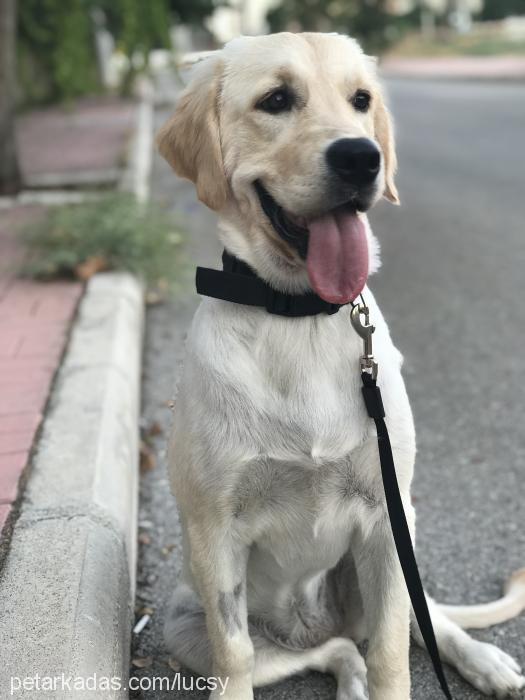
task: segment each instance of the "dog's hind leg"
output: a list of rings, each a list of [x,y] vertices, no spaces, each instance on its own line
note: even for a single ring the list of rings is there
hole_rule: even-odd
[[[306,671],[311,670],[334,675],[337,681],[337,700],[364,700],[368,697],[366,664],[354,642],[348,638],[335,637],[316,647],[300,650],[288,650],[258,635],[254,640],[255,654],[254,687],[268,685]]]
[[[525,687],[525,680],[521,675],[521,670],[517,663],[508,655],[492,644],[480,642],[471,637],[453,621],[448,618],[437,604],[427,596],[427,600],[438,646],[442,660],[452,666],[471,684],[484,694],[501,698],[519,695],[521,690]],[[412,634],[418,646],[424,646],[422,638],[415,617],[412,611]]]
[[[367,695],[366,665],[354,642],[345,638],[335,637],[316,647],[302,650],[292,650],[281,647],[266,638],[258,631],[251,627],[250,632],[254,650],[253,685],[258,687],[274,683],[309,670],[330,673],[336,677],[338,685],[337,700],[366,700]],[[166,619],[165,630],[166,646],[180,663],[194,672],[204,677],[212,676],[212,654],[206,626],[205,614],[196,597],[190,589],[184,585],[178,587]]]

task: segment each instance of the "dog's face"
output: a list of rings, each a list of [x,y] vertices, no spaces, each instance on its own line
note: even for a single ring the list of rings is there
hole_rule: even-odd
[[[160,151],[178,174],[195,182],[200,199],[227,221],[223,237],[228,248],[256,267],[259,273],[279,286],[291,289],[310,287],[328,301],[344,303],[360,293],[369,271],[369,236],[363,215],[382,195],[397,203],[397,194],[393,179],[396,165],[391,124],[376,76],[374,60],[365,56],[354,41],[338,34],[282,34],[237,39],[196,67],[196,75],[180,99],[175,115],[161,130],[158,140]]]

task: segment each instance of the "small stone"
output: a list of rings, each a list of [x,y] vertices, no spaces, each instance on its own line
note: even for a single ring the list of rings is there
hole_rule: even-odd
[[[132,661],[132,665],[138,668],[146,668],[152,665],[153,661],[153,657],[151,656],[147,656],[149,657],[138,657],[133,659]]]

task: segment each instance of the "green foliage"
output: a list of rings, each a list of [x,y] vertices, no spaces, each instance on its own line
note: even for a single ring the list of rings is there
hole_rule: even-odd
[[[282,31],[291,27],[309,31],[336,31],[350,35],[359,40],[370,53],[382,50],[393,40],[397,38],[404,24],[411,24],[413,20],[411,16],[407,18],[399,18],[387,12],[387,0],[284,0],[281,4],[268,13],[268,20],[272,31]]]
[[[170,48],[169,28],[171,23],[168,0],[151,0],[147,3],[142,0],[90,0],[103,8],[108,19],[109,28],[116,38],[117,47],[130,59],[130,64],[121,89],[124,94],[129,94],[136,74],[147,67],[149,52],[155,48]]]
[[[128,57],[138,53],[142,55],[145,62],[147,54],[152,48],[168,48],[170,44],[169,30],[171,23],[171,14],[169,6],[169,0],[151,0],[147,3],[142,0],[89,0],[92,6],[96,6],[102,9],[106,16],[108,28],[116,39],[117,45]]]
[[[524,0],[484,0],[484,6],[480,16],[481,19],[486,20],[495,20],[502,19],[508,16],[515,15],[525,15],[525,4]]]
[[[226,0],[169,0],[170,8],[176,20],[181,23],[196,24],[201,23],[203,19],[212,13],[217,6],[226,4]]]
[[[27,275],[42,278],[88,276],[91,267],[94,271],[101,269],[127,270],[140,276],[152,287],[173,287],[183,268],[182,244],[183,237],[171,218],[154,203],[144,206],[139,204],[132,195],[121,193],[111,193],[93,201],[50,209],[47,216],[40,225],[27,231],[26,238],[29,255],[24,271]],[[80,273],[79,266],[86,268],[88,272]]]
[[[91,21],[85,0],[70,0],[66,3],[61,0],[18,0],[18,41],[20,57],[22,87],[26,96],[31,101],[64,100],[95,91],[99,88],[97,67],[94,50]]]
[[[118,48],[131,59],[129,74],[126,78],[126,88],[130,85],[136,72],[147,66],[147,58],[151,48],[170,47],[169,30],[171,22],[170,0],[19,0],[18,33],[20,79],[25,99],[30,102],[61,101],[101,90],[95,48],[93,10],[103,10],[106,16],[109,29],[115,37]]]
[[[392,55],[403,57],[472,56],[488,56],[505,54],[512,55],[525,55],[525,40],[512,40],[503,35],[498,28],[486,23],[478,23],[470,33],[460,34],[450,29],[439,29],[434,37],[429,38],[419,33],[413,33],[406,36],[394,49]]]

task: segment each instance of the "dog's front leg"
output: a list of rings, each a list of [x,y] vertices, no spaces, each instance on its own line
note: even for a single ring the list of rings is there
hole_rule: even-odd
[[[410,603],[401,568],[399,564],[391,531],[388,516],[384,514],[371,529],[364,529],[358,538],[355,554],[358,577],[364,608],[369,642],[367,658],[368,687],[370,700],[408,700],[410,696],[409,645]],[[412,508],[406,516],[412,520]]]
[[[190,548],[191,569],[200,593],[206,616],[206,622],[212,649],[214,675],[222,681],[217,690],[212,692],[210,700],[221,697],[225,700],[251,700],[253,696],[252,676],[254,660],[253,646],[248,633],[246,593],[246,570],[249,547],[235,538],[230,522],[221,522],[219,517],[211,518],[211,513],[209,518],[189,519],[187,523]]]

